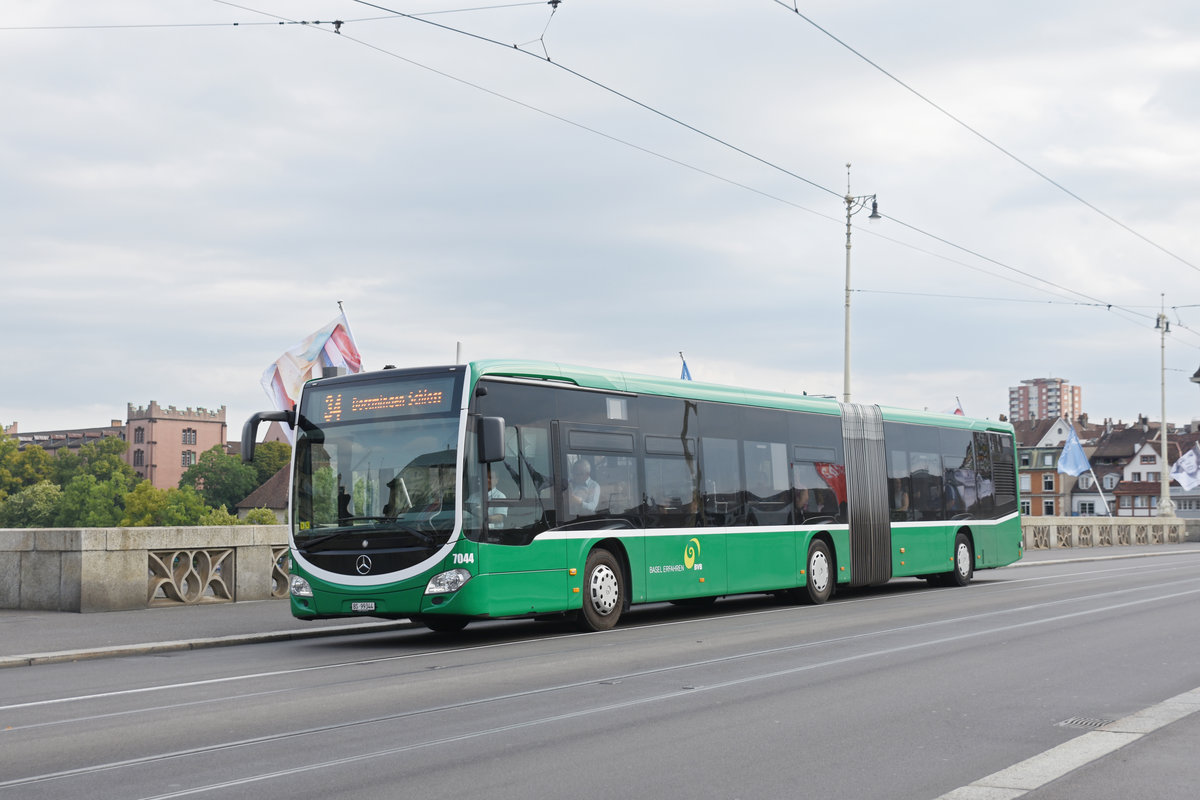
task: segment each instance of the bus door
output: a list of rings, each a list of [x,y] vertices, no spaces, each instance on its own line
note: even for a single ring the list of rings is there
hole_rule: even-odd
[[[490,602],[504,613],[525,613],[545,609],[562,609],[566,565],[565,542],[555,534],[556,520],[551,425],[540,421],[529,424],[505,424],[505,460],[487,465],[486,478],[488,487],[486,547],[480,549],[480,571],[492,574]]]
[[[559,422],[558,447],[555,463],[561,477],[558,482],[559,533],[566,539],[566,558],[569,565],[582,570],[592,543],[599,539],[611,537],[621,539],[633,570],[644,561],[640,515],[642,494],[635,452],[635,435],[633,429],[627,428]]]

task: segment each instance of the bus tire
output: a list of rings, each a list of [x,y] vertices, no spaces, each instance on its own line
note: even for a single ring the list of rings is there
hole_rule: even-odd
[[[623,572],[618,561],[608,550],[597,548],[589,553],[583,574],[583,603],[578,619],[580,629],[586,631],[605,631],[614,628],[622,613],[626,597]]]
[[[956,536],[953,555],[954,569],[946,575],[945,581],[947,586],[965,586],[969,584],[973,577],[974,552],[970,539],[964,532],[959,532]]]
[[[810,543],[806,559],[805,586],[796,591],[798,598],[805,603],[816,605],[826,602],[833,594],[835,580],[834,563],[828,546],[822,539],[813,539]]]
[[[440,633],[456,633],[464,629],[467,625],[469,621],[469,617],[459,616],[428,616],[423,617],[419,620],[423,625],[432,631]]]

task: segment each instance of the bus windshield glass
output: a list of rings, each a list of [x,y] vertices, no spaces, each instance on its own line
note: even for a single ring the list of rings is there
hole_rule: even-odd
[[[297,430],[293,509],[293,531],[297,548],[309,553],[358,546],[369,533],[372,546],[436,546],[446,542],[455,524],[457,447],[460,419],[455,408],[460,374],[397,376],[386,381],[319,384],[306,390]]]

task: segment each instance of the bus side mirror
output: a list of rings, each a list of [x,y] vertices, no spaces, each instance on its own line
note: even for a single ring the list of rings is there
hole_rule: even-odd
[[[268,412],[257,412],[250,417],[243,426],[241,448],[242,462],[246,464],[252,463],[253,459],[259,423],[263,421],[277,421],[292,425],[292,411],[270,411]]]
[[[485,417],[479,417],[478,432],[479,459],[481,463],[492,463],[502,461],[504,457],[504,435],[505,423],[502,417]]]

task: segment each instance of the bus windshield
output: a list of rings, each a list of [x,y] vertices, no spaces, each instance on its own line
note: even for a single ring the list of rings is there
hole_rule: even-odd
[[[357,386],[344,384],[312,390],[303,400],[297,433],[292,525],[296,548],[309,553],[356,546],[369,534],[371,546],[438,545],[447,541],[455,523],[457,447],[460,417],[453,409],[456,379],[451,375],[433,380],[420,376]]]

